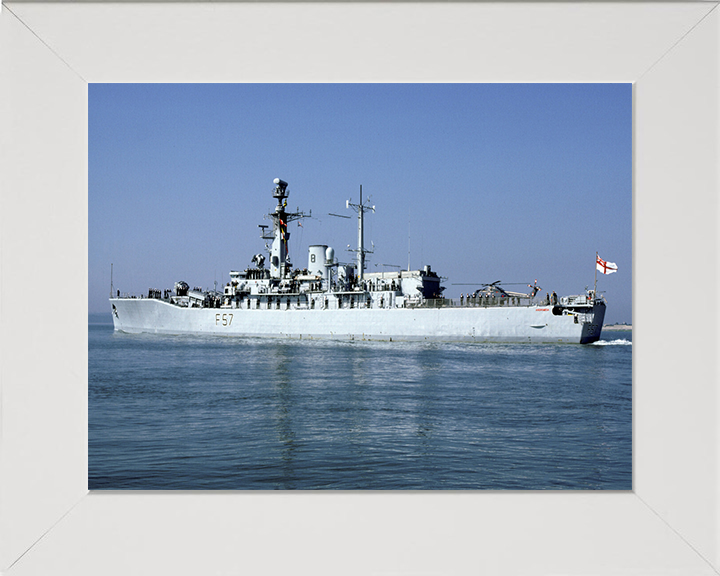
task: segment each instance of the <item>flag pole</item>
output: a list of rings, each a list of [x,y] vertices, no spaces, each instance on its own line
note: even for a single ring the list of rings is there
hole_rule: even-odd
[[[598,253],[596,250],[596,257],[595,276],[594,289],[593,296],[593,300],[597,299],[597,267]]]

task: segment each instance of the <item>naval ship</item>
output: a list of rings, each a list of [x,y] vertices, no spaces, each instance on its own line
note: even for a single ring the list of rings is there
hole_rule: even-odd
[[[115,292],[111,279],[110,303],[115,330],[129,333],[212,334],[251,337],[404,341],[414,340],[492,342],[567,343],[592,343],[600,338],[606,307],[604,299],[591,289],[582,295],[537,297],[540,287],[528,283],[529,293],[511,292],[497,282],[479,286],[477,290],[455,299],[443,298],[442,278],[428,265],[418,270],[367,273],[365,263],[367,251],[364,244],[364,215],[375,208],[363,200],[361,186],[359,204],[346,201],[346,208],[358,212],[358,240],[355,263],[339,263],[332,246],[309,245],[306,269],[293,268],[288,255],[289,223],[311,215],[300,212],[287,212],[288,183],[276,177],[271,193],[278,203],[270,216],[273,225],[260,225],[262,238],[273,243],[267,247],[269,268],[262,252],[252,256],[249,267],[242,271],[229,271],[230,279],[221,291],[190,288],[186,281],[176,282],[173,289],[151,289],[140,297]]]

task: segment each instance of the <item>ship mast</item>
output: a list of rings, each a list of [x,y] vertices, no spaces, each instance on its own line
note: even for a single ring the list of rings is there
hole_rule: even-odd
[[[594,289],[593,292],[593,303],[597,298],[597,269],[598,257],[598,253],[596,250],[595,271]]]
[[[360,187],[360,200],[358,204],[354,204],[349,200],[346,201],[346,208],[352,208],[356,210],[358,214],[358,247],[356,251],[357,253],[357,277],[358,281],[362,281],[365,267],[365,254],[373,252],[364,248],[364,212],[369,211],[375,212],[375,206],[371,206],[370,204],[363,204],[362,193],[362,184]]]
[[[288,183],[276,177],[273,182],[276,186],[273,190],[273,196],[278,202],[274,212],[269,214],[273,221],[273,236],[265,236],[263,225],[261,227],[263,230],[262,237],[266,239],[272,239],[273,241],[270,251],[270,277],[278,279],[286,278],[287,270],[288,242],[290,235],[287,229],[289,222],[309,216],[302,212],[290,213],[285,211],[287,204],[287,197],[290,193],[287,189]]]

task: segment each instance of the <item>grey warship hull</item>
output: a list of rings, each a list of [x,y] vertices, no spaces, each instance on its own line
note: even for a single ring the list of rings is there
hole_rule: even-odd
[[[605,310],[603,302],[576,311],[571,308],[558,309],[549,305],[454,306],[370,309],[352,308],[314,309],[295,307],[281,303],[277,309],[211,308],[184,308],[156,299],[112,298],[115,330],[132,333],[209,334],[232,336],[354,340],[506,342],[553,343],[592,343],[600,338]]]
[[[351,264],[338,262],[333,248],[326,245],[310,245],[306,269],[293,269],[288,255],[289,223],[308,216],[300,212],[286,212],[288,191],[286,182],[276,178],[272,196],[278,201],[274,211],[268,215],[272,220],[272,232],[261,226],[261,237],[273,243],[267,247],[270,267],[266,268],[264,254],[253,255],[251,266],[242,271],[232,271],[222,292],[191,288],[183,281],[176,283],[174,290],[149,290],[147,297],[120,296],[111,285],[110,300],[115,330],[131,333],[212,334],[228,336],[366,340],[424,340],[481,342],[590,343],[599,339],[605,315],[605,302],[592,290],[583,295],[558,298],[554,293],[541,300],[535,298],[541,288],[529,284],[530,294],[507,291],[495,282],[455,300],[442,297],[442,279],[428,265],[420,270],[366,273],[363,228],[364,213],[375,208],[362,201],[362,186],[359,204],[346,203],[346,208],[353,208],[358,214],[357,262]]]

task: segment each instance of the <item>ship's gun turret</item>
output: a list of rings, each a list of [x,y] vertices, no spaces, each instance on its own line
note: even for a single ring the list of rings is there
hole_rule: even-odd
[[[180,297],[183,296],[187,296],[189,290],[189,286],[186,282],[182,281],[177,281],[174,286],[175,290],[176,296]]]

